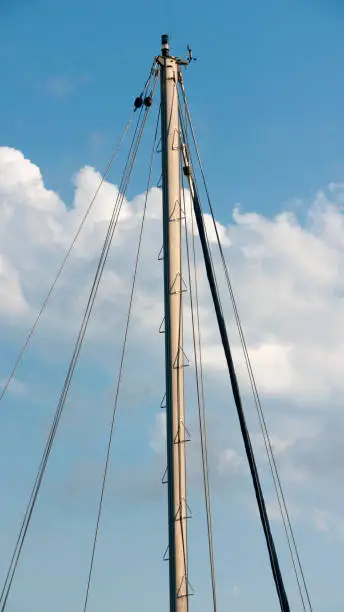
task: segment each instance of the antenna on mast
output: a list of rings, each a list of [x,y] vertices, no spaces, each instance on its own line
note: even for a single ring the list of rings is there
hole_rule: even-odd
[[[189,45],[187,45],[188,57],[188,63],[192,63],[190,62],[195,61],[198,59],[193,57],[193,52]]]

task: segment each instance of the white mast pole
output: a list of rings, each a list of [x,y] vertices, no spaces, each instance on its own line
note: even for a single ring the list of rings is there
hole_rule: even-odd
[[[184,364],[183,337],[182,296],[183,289],[181,247],[181,216],[180,173],[180,140],[178,106],[178,60],[169,55],[168,35],[163,35],[162,40],[162,56],[158,59],[161,66],[161,123],[162,161],[164,284],[165,323],[166,408],[168,499],[170,606],[170,612],[188,612],[187,520],[185,450],[186,432],[184,421],[184,377],[183,370]]]

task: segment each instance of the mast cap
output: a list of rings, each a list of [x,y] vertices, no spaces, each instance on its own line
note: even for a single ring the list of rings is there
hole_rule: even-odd
[[[163,34],[161,38],[162,48],[162,55],[164,56],[168,56],[169,52],[169,37],[167,34]]]

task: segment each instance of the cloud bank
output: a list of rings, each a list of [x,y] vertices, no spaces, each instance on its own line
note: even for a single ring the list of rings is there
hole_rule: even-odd
[[[273,445],[286,479],[294,486],[308,486],[319,492],[318,474],[328,487],[328,476],[343,467],[344,460],[338,431],[344,433],[344,422],[341,409],[344,386],[343,368],[344,358],[344,184],[330,184],[326,189],[317,193],[313,202],[302,210],[304,222],[287,210],[271,218],[255,212],[242,212],[237,205],[228,224],[218,223],[258,387],[267,403]],[[74,201],[70,206],[45,186],[40,169],[18,150],[0,147],[0,325],[11,342],[11,334],[24,334],[33,320],[100,180],[99,172],[86,166],[74,176]],[[71,259],[42,322],[45,336],[59,341],[77,330],[117,192],[116,185],[106,182],[76,246]],[[143,203],[143,194],[125,202],[108,264],[105,271],[89,336],[91,345],[103,346],[105,351],[120,346]],[[131,334],[133,366],[137,368],[141,351],[145,350],[148,359],[161,365],[162,347],[158,332],[163,313],[161,263],[157,261],[162,239],[160,190],[154,187],[150,192]],[[207,375],[220,390],[224,372],[224,361],[202,262],[199,258],[199,284],[204,364]],[[225,439],[218,444],[214,462],[219,475],[224,478],[246,473],[240,451],[234,442]],[[244,390],[248,390],[247,376],[229,302],[225,297],[224,304],[233,351]],[[314,506],[314,526],[323,532],[343,522],[333,513]],[[151,449],[160,453],[164,421],[158,415],[156,428],[152,434]],[[264,450],[257,430],[252,434],[258,455],[264,462]],[[186,330],[186,348],[192,357],[191,332]],[[215,248],[210,218],[206,216],[209,238]],[[219,285],[225,287],[222,274],[219,269]],[[8,371],[0,371],[0,380],[5,380]],[[186,326],[190,317],[186,312]]]

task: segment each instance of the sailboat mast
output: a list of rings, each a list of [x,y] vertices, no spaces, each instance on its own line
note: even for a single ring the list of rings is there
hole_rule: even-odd
[[[162,54],[158,61],[161,66],[161,116],[163,224],[164,282],[165,331],[166,414],[167,448],[168,503],[169,550],[170,612],[188,612],[188,606],[187,516],[185,450],[186,432],[184,422],[184,370],[182,298],[183,294],[181,240],[180,152],[180,141],[178,103],[178,60],[169,55],[168,35],[162,35]]]

